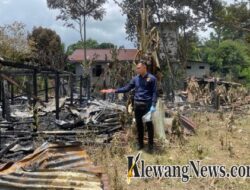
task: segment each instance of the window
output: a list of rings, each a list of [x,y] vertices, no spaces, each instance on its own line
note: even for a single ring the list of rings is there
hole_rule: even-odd
[[[98,77],[102,74],[103,68],[102,70],[102,65],[96,65],[92,70],[92,75],[96,77]]]
[[[191,69],[191,66],[187,66],[186,69]]]
[[[199,66],[199,69],[205,69],[205,66]]]

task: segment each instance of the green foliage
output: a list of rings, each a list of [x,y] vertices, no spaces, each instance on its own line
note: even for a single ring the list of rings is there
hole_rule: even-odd
[[[28,37],[30,46],[32,51],[32,57],[33,57],[38,60],[39,63],[43,65],[48,65],[57,68],[62,68],[63,66],[65,56],[64,55],[64,46],[61,42],[60,36],[54,31],[53,30],[41,27],[37,27],[39,28],[34,28],[32,32]]]
[[[99,44],[97,48],[100,49],[108,49],[115,48],[115,45],[112,43],[108,43],[104,42],[100,44]]]
[[[167,22],[172,22],[177,24],[181,30],[189,29],[194,30],[198,28],[203,28],[205,24],[209,21],[216,9],[221,6],[221,0],[198,0],[200,1],[194,0],[159,0],[155,1],[149,0],[145,0],[146,7],[150,8],[149,14],[150,24],[157,23],[161,25],[162,21]],[[127,35],[128,35],[128,39],[132,41],[137,39],[137,32],[136,26],[138,22],[140,15],[140,11],[142,7],[143,1],[128,0],[124,0],[120,1],[115,0],[116,3],[120,5],[124,14],[126,14],[127,18],[125,27]]]
[[[96,20],[102,20],[105,13],[105,9],[102,7],[106,1],[107,0],[91,0],[93,1],[87,0],[73,0],[75,1],[69,0],[47,0],[47,4],[50,9],[56,9],[60,10],[60,14],[56,18],[63,21],[65,26],[70,27],[75,29],[80,33],[81,41],[85,41],[83,35],[83,28],[86,29],[86,18],[91,17],[95,19]]]
[[[69,45],[67,49],[67,53],[65,54],[70,55],[74,52],[74,50],[79,49],[83,49],[84,47],[89,48],[97,48],[98,44],[98,42],[97,41],[92,39],[87,39],[85,43],[83,41],[79,41],[73,44]]]
[[[224,72],[224,74],[230,74],[234,80],[238,80],[239,77],[247,77],[249,69],[244,69],[250,67],[250,57],[249,50],[247,46],[244,42],[240,41],[227,40],[223,41],[219,44],[215,40],[211,40],[206,42],[202,52],[203,53],[202,57],[204,61],[209,63],[217,68],[220,72]]]
[[[110,43],[102,42],[104,43],[99,44],[97,41],[90,38],[91,39],[86,40],[86,42],[85,43],[81,41],[79,41],[76,43],[69,45],[67,49],[67,53],[65,54],[70,55],[77,49],[84,49],[85,46],[88,49],[107,49],[114,48],[115,46],[114,44]]]
[[[179,36],[178,47],[179,45],[180,59],[183,62],[185,62],[186,60],[201,61],[201,45],[202,45],[198,38],[197,34],[191,31],[189,32]]]
[[[238,39],[242,39],[246,37],[247,33],[249,33],[250,31],[249,27],[250,23],[250,11],[248,6],[248,2],[241,1],[230,5],[225,5],[216,11],[214,15],[213,19],[211,19],[212,22],[211,27],[215,29],[216,35],[218,39],[219,40],[223,40],[230,39],[234,40]]]

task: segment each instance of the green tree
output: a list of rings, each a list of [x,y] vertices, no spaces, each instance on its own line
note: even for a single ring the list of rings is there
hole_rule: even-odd
[[[128,35],[128,39],[133,40],[137,40],[137,31],[136,26],[140,17],[140,10],[142,6],[143,2],[145,2],[146,6],[150,9],[149,16],[151,24],[156,23],[160,24],[164,22],[173,22],[177,24],[181,30],[185,31],[189,29],[196,30],[197,28],[201,28],[211,19],[214,12],[219,7],[221,7],[221,2],[218,0],[199,0],[201,1],[193,0],[172,0],[168,1],[164,0],[144,0],[140,1],[128,0],[123,0],[122,3],[117,2],[122,9],[123,13],[127,15],[126,26],[126,32]]]
[[[49,8],[54,9],[59,9],[60,13],[57,17],[57,19],[64,21],[64,25],[75,29],[79,32],[81,39],[82,43],[86,41],[86,20],[88,17],[92,17],[96,20],[102,20],[103,16],[105,12],[104,8],[102,7],[106,1],[107,0],[54,0],[47,0],[47,4]],[[85,52],[85,62],[86,60],[86,47],[83,47]]]
[[[82,49],[86,47],[87,49],[92,48],[98,48],[98,44],[99,45],[97,41],[90,38],[91,39],[86,40],[86,42],[79,41],[73,44],[69,45],[67,49],[67,53],[65,54],[70,55],[77,49]]]
[[[234,80],[238,80],[239,77],[246,77],[247,73],[245,69],[246,68],[250,67],[250,53],[248,48],[246,44],[241,41],[226,40],[221,42],[218,46],[217,42],[214,40],[209,40],[211,41],[207,41],[204,47],[203,52],[203,60],[209,63],[217,68],[220,72],[224,72],[224,74],[228,75]]]
[[[98,49],[111,49],[115,48],[115,45],[112,43],[102,42],[104,43],[102,43],[98,45]]]
[[[179,44],[180,60],[183,62],[187,61],[185,60],[201,61],[202,48],[202,44],[199,39],[199,38],[196,33],[195,33],[191,31],[184,34],[179,36],[178,46]]]
[[[64,66],[64,61],[65,57],[64,52],[64,46],[61,42],[60,36],[54,31],[53,30],[41,27],[36,28],[36,26],[28,37],[30,46],[32,51],[32,57],[38,60],[38,62],[42,65],[53,66],[51,67],[58,68],[63,68]]]
[[[224,4],[220,9],[217,9],[211,20],[212,21],[210,26],[215,29],[215,36],[217,37],[218,41],[223,40],[230,39],[234,40],[238,39],[242,39],[246,38],[246,35],[248,35],[250,31],[250,15],[249,2],[247,1],[242,1],[232,4],[228,5]]]
[[[85,43],[81,41],[79,41],[76,43],[69,45],[67,49],[67,53],[65,54],[70,55],[77,49],[83,49],[81,48],[86,47],[88,49],[110,49],[115,47],[115,45],[111,43],[105,42],[104,42],[100,44],[97,41],[90,38],[91,39],[86,40],[86,42]]]

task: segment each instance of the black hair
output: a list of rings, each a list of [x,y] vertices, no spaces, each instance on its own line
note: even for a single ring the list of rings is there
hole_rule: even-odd
[[[137,63],[139,64],[140,63],[146,66],[147,66],[147,62],[145,60],[141,60]]]

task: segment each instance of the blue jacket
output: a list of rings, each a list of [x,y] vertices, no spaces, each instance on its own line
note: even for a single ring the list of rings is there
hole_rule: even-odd
[[[135,76],[126,86],[116,89],[115,93],[123,93],[128,92],[132,89],[135,89],[135,93],[134,100],[140,101],[144,101],[152,103],[153,106],[155,106],[157,101],[157,82],[156,77],[149,73],[148,73],[143,77],[140,75]]]

